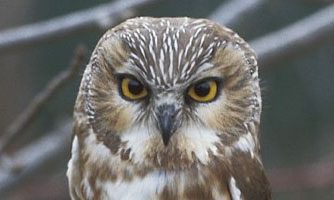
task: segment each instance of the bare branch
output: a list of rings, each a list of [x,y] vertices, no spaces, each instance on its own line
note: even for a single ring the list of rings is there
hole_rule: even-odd
[[[143,6],[158,0],[118,0],[110,3],[103,4],[94,8],[76,12],[70,14],[45,21],[16,28],[0,32],[0,53],[10,49],[21,47],[28,47],[40,42],[45,42],[54,39],[62,39],[66,36],[72,35],[81,31],[96,29],[107,29],[119,21],[130,16],[126,16],[129,10]]]
[[[21,132],[33,121],[43,108],[46,103],[66,84],[77,74],[80,68],[85,64],[86,56],[86,47],[80,46],[76,48],[74,56],[69,67],[60,73],[52,79],[42,91],[35,96],[35,97],[27,107],[10,125],[6,132],[1,136],[0,143],[0,156],[4,149],[5,149],[15,136]]]
[[[302,166],[298,166],[293,168],[281,169],[273,169],[269,171],[269,177],[272,187],[276,191],[293,191],[309,189],[313,189],[326,188],[329,186],[334,185],[334,162],[323,161],[321,162],[315,163],[308,165]]]
[[[299,21],[282,29],[255,40],[251,42],[251,45],[255,50],[258,54],[260,66],[267,66],[275,62],[295,56],[317,46],[324,44],[324,42],[333,41],[334,39],[334,4],[331,5],[319,11],[314,14]]]
[[[67,179],[64,170],[58,170],[57,170],[47,174],[36,175],[36,176],[30,178],[23,184],[10,193],[6,198],[12,200],[23,200],[21,199],[28,200],[65,200],[70,199],[70,197],[67,184],[65,184]]]
[[[20,184],[24,180],[29,177],[34,176],[41,169],[52,161],[59,157],[61,155],[68,153],[70,147],[72,124],[70,120],[67,120],[59,126],[59,128],[53,131],[37,141],[35,141],[29,145],[20,150],[11,157],[11,162],[19,164],[14,168],[19,168],[20,170],[11,171],[11,169],[7,169],[3,167],[0,162],[0,196],[2,197]]]
[[[251,12],[255,9],[261,4],[265,2],[264,0],[230,0],[227,4],[223,4],[212,13],[208,18],[221,23],[227,26],[231,26],[236,23],[239,22],[237,21],[247,13]]]

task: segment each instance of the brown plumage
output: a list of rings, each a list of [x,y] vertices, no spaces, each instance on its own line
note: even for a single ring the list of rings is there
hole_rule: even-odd
[[[187,199],[266,200],[271,199],[269,184],[264,173],[260,155],[258,133],[261,109],[261,101],[256,56],[247,43],[230,29],[205,19],[177,18],[151,18],[145,17],[130,19],[106,32],[98,43],[83,76],[74,111],[74,137],[72,149],[72,155],[67,172],[72,199]]]

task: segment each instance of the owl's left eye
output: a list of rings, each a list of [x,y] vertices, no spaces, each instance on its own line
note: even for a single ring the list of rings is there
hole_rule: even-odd
[[[212,101],[215,99],[218,93],[218,82],[215,80],[204,80],[206,81],[201,81],[191,86],[188,90],[187,94],[189,97],[197,102],[204,103]]]
[[[148,91],[147,90],[143,84],[137,80],[133,78],[127,77],[125,77],[120,80],[120,87],[122,95],[128,100],[138,100],[143,98],[147,96],[148,95]]]

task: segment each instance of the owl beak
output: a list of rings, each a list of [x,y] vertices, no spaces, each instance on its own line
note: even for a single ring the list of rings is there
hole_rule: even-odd
[[[157,114],[158,124],[161,131],[162,137],[163,142],[165,146],[167,146],[172,135],[174,131],[175,123],[175,119],[177,112],[174,105],[162,104],[164,105],[159,106],[157,110]]]

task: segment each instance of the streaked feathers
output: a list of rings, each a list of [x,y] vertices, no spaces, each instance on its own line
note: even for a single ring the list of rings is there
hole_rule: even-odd
[[[69,180],[72,199],[157,199],[161,200],[180,199],[270,200],[270,188],[264,173],[260,155],[258,134],[262,101],[260,91],[256,55],[246,42],[230,29],[205,19],[177,18],[159,18],[141,17],[128,20],[106,32],[98,43],[84,72],[74,111],[74,131],[75,135],[72,148],[72,154],[67,173]],[[188,88],[197,82],[209,78],[218,78],[222,83],[217,98],[209,103],[189,102],[186,97]],[[119,74],[131,75],[146,87],[149,95],[141,101],[128,101],[119,94]],[[172,105],[179,111],[175,115],[175,129],[167,146],[161,139],[161,132],[157,123],[157,108],[162,105]]]

